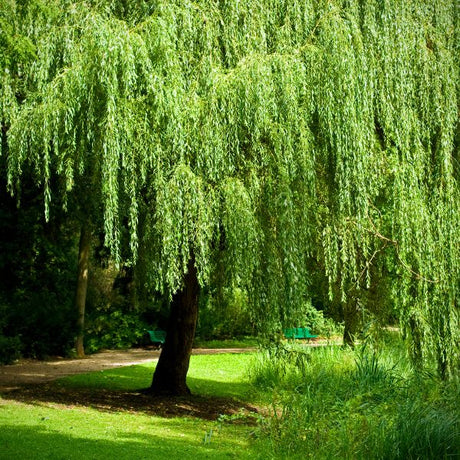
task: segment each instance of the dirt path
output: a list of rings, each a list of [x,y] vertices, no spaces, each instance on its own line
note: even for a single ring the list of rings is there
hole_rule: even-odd
[[[126,351],[114,350],[109,350],[100,352],[82,359],[71,359],[59,358],[47,361],[27,360],[20,360],[17,364],[0,366],[0,391],[8,391],[16,389],[26,385],[42,383],[52,381],[65,376],[119,367],[145,363],[158,359],[160,353],[158,350],[144,349],[131,349]],[[194,349],[192,354],[240,353],[249,350],[245,349],[231,348],[233,349]]]

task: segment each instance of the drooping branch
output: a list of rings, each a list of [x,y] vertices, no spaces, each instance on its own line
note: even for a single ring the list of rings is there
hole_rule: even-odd
[[[162,0],[140,8],[101,3],[49,1],[46,8],[38,8],[39,0],[25,4],[14,23],[34,51],[34,60],[5,46],[0,58],[16,60],[14,68],[21,69],[21,79],[1,76],[1,114],[8,119],[7,147],[9,185],[19,184],[24,170],[33,171],[34,181],[45,189],[46,201],[54,194],[68,194],[90,173],[95,178],[87,192],[95,201],[107,244],[115,260],[130,252],[134,261],[139,247],[149,253],[148,277],[154,287],[175,292],[186,273],[189,253],[195,253],[198,280],[205,285],[220,254],[214,249],[222,226],[228,239],[227,270],[235,281],[249,285],[254,312],[273,323],[293,313],[309,293],[310,255],[321,259],[322,275],[342,296],[367,273],[374,262],[388,256],[383,248],[393,247],[404,273],[395,294],[400,314],[408,324],[409,304],[422,311],[453,350],[455,346],[454,327],[441,327],[442,320],[455,326],[455,310],[460,293],[456,277],[460,271],[459,195],[457,155],[459,56],[455,40],[458,21],[453,0],[340,2],[203,1],[198,4]],[[427,326],[421,335],[427,349],[434,349],[435,333]],[[364,225],[372,204],[382,213],[378,228],[372,220]],[[26,99],[17,101],[14,94],[28,94]],[[361,223],[360,228],[347,224],[347,219]]]

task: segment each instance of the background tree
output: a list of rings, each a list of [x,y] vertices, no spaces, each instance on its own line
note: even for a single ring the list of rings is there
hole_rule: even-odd
[[[107,246],[117,262],[121,259],[122,234],[127,231],[132,258],[142,258],[149,284],[172,300],[167,340],[151,386],[154,392],[187,393],[186,376],[196,320],[199,287],[208,285],[216,268],[222,269],[232,284],[246,291],[255,321],[269,333],[297,319],[310,295],[311,256],[321,260],[333,294],[335,287],[344,305],[354,285],[352,303],[361,297],[361,278],[370,286],[375,253],[385,250],[386,269],[400,276],[393,293],[401,321],[421,360],[436,357],[441,375],[446,376],[458,355],[459,221],[458,154],[454,143],[458,121],[457,86],[458,78],[457,18],[454,1],[370,1],[278,2],[249,0],[245,2],[185,1],[136,2],[131,8],[123,1],[70,2],[56,0],[19,7],[21,32],[35,45],[37,58],[23,67],[26,100],[17,103],[6,119],[9,188],[19,190],[24,164],[30,164],[44,191],[46,216],[51,198],[51,177],[60,177],[64,199],[72,194],[87,175],[93,178],[87,194],[99,204]],[[2,93],[14,95],[16,82],[5,78]]]

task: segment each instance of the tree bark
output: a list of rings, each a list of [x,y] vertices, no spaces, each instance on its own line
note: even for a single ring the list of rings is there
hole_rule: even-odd
[[[77,313],[77,335],[75,343],[77,357],[81,358],[85,356],[84,347],[84,333],[85,311],[86,299],[88,280],[89,257],[91,241],[91,232],[88,224],[84,223],[81,228],[79,245],[78,268],[77,286],[75,300],[75,306]]]
[[[421,369],[423,362],[422,333],[420,323],[417,317],[413,313],[409,319],[409,324],[411,339],[410,343],[411,345],[410,354],[413,362],[417,368]]]
[[[359,312],[358,303],[355,299],[350,302],[349,300],[344,306],[344,322],[343,345],[345,347],[349,347],[354,348],[354,344],[355,336],[359,322]]]
[[[178,396],[190,394],[190,390],[186,384],[186,380],[198,316],[198,305],[199,285],[193,256],[188,263],[188,270],[184,278],[184,286],[174,294],[171,302],[169,322],[165,342],[153,377],[151,386],[148,392],[157,395],[171,395]]]

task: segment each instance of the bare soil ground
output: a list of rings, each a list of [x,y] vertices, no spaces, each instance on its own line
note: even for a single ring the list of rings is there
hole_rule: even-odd
[[[26,359],[22,359],[16,364],[0,366],[0,391],[2,392],[20,388],[25,385],[36,384],[52,381],[65,376],[101,370],[118,367],[144,363],[158,359],[160,352],[156,350],[138,349],[125,350],[127,351],[113,350],[103,351],[86,357],[82,359],[68,359],[58,357],[44,361]]]
[[[93,390],[74,388],[70,389],[59,385],[55,380],[65,376],[148,362],[158,359],[160,351],[148,349],[132,349],[125,351],[105,351],[80,359],[71,359],[57,358],[46,361],[22,360],[15,364],[0,367],[0,403],[15,401],[33,404],[59,405],[64,408],[89,407],[105,411],[117,411],[140,412],[165,417],[186,416],[214,420],[221,414],[230,415],[243,412],[248,415],[246,422],[253,421],[258,410],[255,406],[231,399],[199,396],[180,397],[176,398],[151,396],[140,391]],[[241,353],[249,349],[194,349],[193,354]]]

